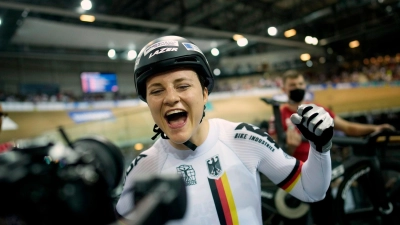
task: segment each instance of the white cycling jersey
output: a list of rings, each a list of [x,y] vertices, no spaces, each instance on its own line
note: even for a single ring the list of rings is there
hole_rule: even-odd
[[[132,192],[126,190],[131,190],[136,176],[146,174],[181,174],[185,181],[188,199],[187,210],[183,219],[170,221],[166,224],[181,224],[200,225],[221,224],[262,224],[261,211],[260,182],[259,171],[281,188],[303,201],[311,202],[321,200],[324,196],[330,182],[331,170],[330,152],[320,153],[311,148],[308,160],[304,163],[286,154],[273,140],[268,134],[262,131],[258,127],[244,123],[235,123],[220,119],[210,119],[209,133],[204,143],[197,147],[196,151],[188,150],[179,150],[172,147],[168,141],[160,138],[151,148],[145,151],[136,158],[128,169],[123,191],[117,204],[116,209],[120,215],[125,216],[134,209]]]

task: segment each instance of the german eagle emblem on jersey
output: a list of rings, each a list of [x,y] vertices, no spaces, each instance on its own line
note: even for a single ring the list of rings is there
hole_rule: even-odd
[[[207,162],[209,174],[212,178],[217,178],[221,175],[223,171],[220,163],[219,156],[217,155],[214,156],[206,160]]]

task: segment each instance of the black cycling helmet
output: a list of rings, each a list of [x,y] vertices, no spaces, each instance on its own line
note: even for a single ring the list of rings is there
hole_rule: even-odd
[[[146,79],[155,74],[178,68],[189,68],[194,70],[198,75],[203,77],[205,81],[204,85],[208,90],[209,95],[214,87],[214,77],[207,60],[201,50],[192,42],[184,38],[177,36],[165,36],[156,39],[150,42],[145,46],[143,47],[138,56],[135,63],[134,74],[135,86],[140,99],[146,102]]]

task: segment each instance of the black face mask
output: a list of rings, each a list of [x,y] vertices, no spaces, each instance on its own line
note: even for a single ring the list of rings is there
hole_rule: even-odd
[[[301,102],[304,98],[305,94],[305,89],[293,89],[295,90],[291,90],[289,94],[289,99],[296,103],[297,103]]]

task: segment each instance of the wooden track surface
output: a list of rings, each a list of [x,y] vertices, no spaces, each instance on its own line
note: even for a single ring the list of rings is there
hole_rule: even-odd
[[[385,86],[383,87],[368,87],[352,89],[345,89],[339,90],[333,89],[329,89],[315,92],[315,102],[319,102],[325,106],[330,107],[337,113],[348,113],[360,111],[367,111],[381,109],[395,108],[400,107],[400,87],[395,87]]]
[[[79,124],[75,124],[69,117],[67,111],[43,112],[10,112],[10,118],[19,125],[19,129],[14,131],[3,131],[0,136],[0,142],[18,139],[29,138],[44,134],[53,135],[58,126],[63,126],[72,140],[84,136],[95,134],[100,135],[104,135],[112,141],[121,144],[130,144],[138,142],[148,142],[153,134],[152,130],[154,123],[146,105],[138,107],[130,108],[116,108],[112,110],[117,119],[109,121],[91,122]],[[400,107],[400,87],[391,87],[386,87],[363,88],[351,89],[328,89],[315,92],[315,101],[323,105],[331,108],[337,113],[346,113],[375,110],[382,110]],[[212,109],[208,110],[206,114],[206,118],[213,118],[217,117],[232,121],[253,123],[257,125],[262,120],[270,118],[272,112],[271,107],[260,100],[260,97],[272,97],[270,96],[253,96],[249,97],[238,97],[227,99],[215,100],[211,101]]]

